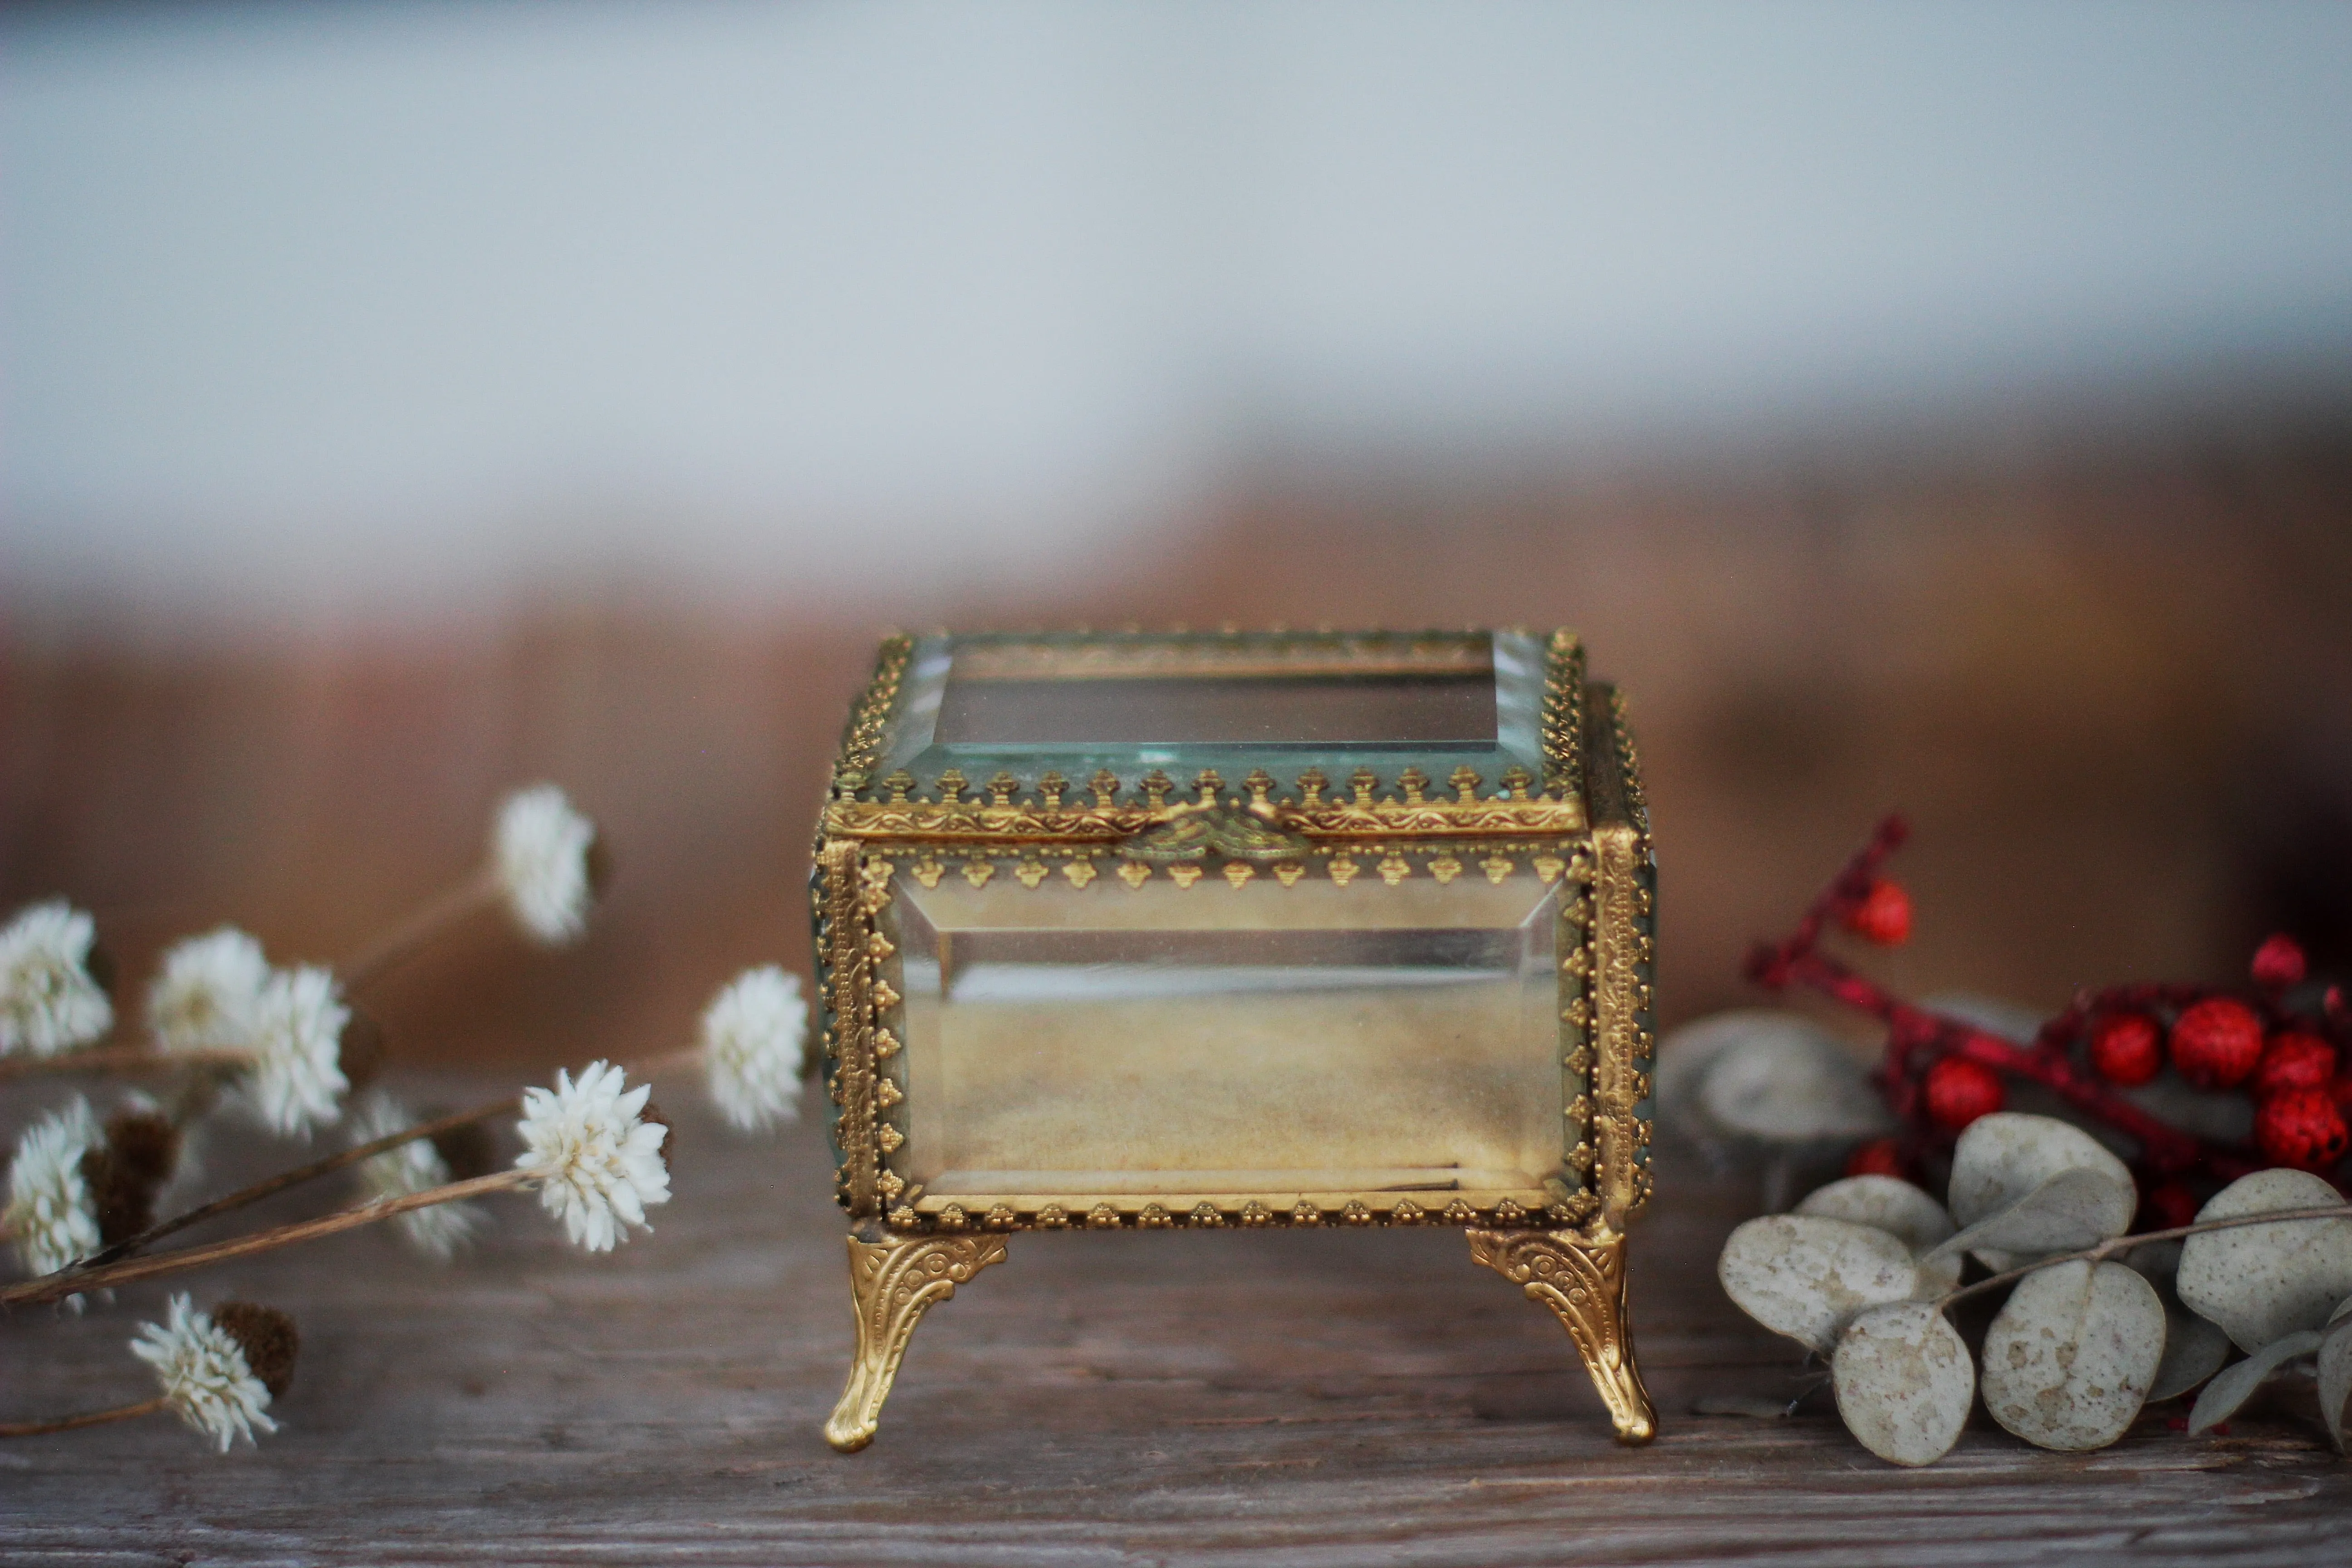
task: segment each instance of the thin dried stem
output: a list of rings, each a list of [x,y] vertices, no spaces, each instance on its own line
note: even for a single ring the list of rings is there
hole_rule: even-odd
[[[251,1052],[230,1049],[163,1051],[146,1045],[120,1045],[101,1047],[47,1057],[15,1057],[0,1061],[0,1082],[27,1077],[83,1072],[122,1074],[128,1076],[171,1072],[191,1068],[250,1065],[254,1058]]]
[[[116,1242],[64,1270],[68,1273],[103,1266],[138,1252],[160,1239],[215,1217],[241,1209],[292,1187],[352,1166],[420,1139],[430,1138],[520,1108],[520,1095],[508,1098],[423,1122],[268,1177],[162,1221],[135,1235]]]
[[[486,866],[477,868],[461,882],[425,901],[338,967],[346,994],[358,993],[408,962],[446,931],[481,910],[497,903],[503,895],[492,868]]]
[[[125,1260],[93,1268],[53,1274],[0,1289],[0,1306],[41,1303],[273,1249],[354,1229],[410,1211],[511,1189],[533,1179],[530,1172],[517,1168],[390,1198],[380,1199],[310,1220],[290,1223],[242,1237],[154,1257]]]
[[[60,1276],[107,1265],[138,1252],[158,1240],[222,1215],[244,1208],[284,1191],[350,1167],[417,1140],[436,1137],[475,1122],[519,1110],[522,1096],[515,1095],[431,1120],[270,1176],[160,1222],[139,1234],[120,1240],[60,1272]],[[698,1046],[623,1065],[634,1076],[647,1079],[700,1062],[703,1053]]]
[[[166,1410],[171,1403],[168,1396],[160,1395],[144,1401],[109,1409],[37,1421],[0,1423],[0,1437],[29,1436],[60,1432],[139,1417]]]
[[[1936,1306],[1939,1313],[1961,1300],[2014,1282],[2042,1269],[2074,1261],[2101,1262],[2140,1247],[2210,1232],[2261,1224],[2352,1218],[2352,1205],[2337,1205],[2235,1215],[2156,1231],[2114,1237],[2088,1248],[2042,1258],[1959,1288],[1937,1300]]]

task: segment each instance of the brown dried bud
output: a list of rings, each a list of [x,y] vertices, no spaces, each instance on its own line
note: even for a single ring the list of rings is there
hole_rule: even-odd
[[[83,960],[83,968],[99,988],[111,999],[115,994],[118,967],[110,950],[100,942],[93,941]]]
[[[498,1166],[498,1156],[494,1137],[487,1125],[478,1120],[434,1135],[430,1142],[448,1169],[451,1180],[463,1181],[488,1174]]]
[[[667,1132],[658,1153],[666,1170],[674,1170],[671,1157],[674,1151],[676,1137],[675,1129],[657,1103],[648,1098],[639,1114],[642,1122],[661,1125]]]
[[[614,858],[604,834],[598,830],[591,839],[584,856],[585,872],[592,899],[602,900],[614,873]]]
[[[254,1376],[264,1384],[273,1398],[283,1396],[290,1384],[299,1347],[299,1336],[294,1321],[289,1315],[267,1306],[235,1300],[222,1304],[209,1314],[215,1325],[237,1342]]]
[[[183,1136],[167,1117],[156,1110],[125,1110],[110,1116],[104,1129],[107,1143],[113,1155],[128,1168],[158,1186],[169,1180],[177,1169]]]
[[[176,1168],[181,1136],[166,1119],[155,1112],[125,1110],[108,1119],[104,1142],[86,1150],[80,1164],[81,1174],[90,1193],[102,1242],[110,1245],[139,1234],[155,1223],[155,1197]]]
[[[356,1092],[368,1087],[380,1074],[389,1052],[385,1032],[369,1015],[354,1007],[351,1010],[339,1041],[338,1063],[351,1090]]]

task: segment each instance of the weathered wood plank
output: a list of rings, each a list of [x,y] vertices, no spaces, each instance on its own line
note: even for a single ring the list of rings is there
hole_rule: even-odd
[[[1981,1422],[1947,1462],[1920,1473],[1884,1467],[1851,1444],[1826,1410],[1778,1424],[1688,1414],[1697,1396],[1791,1390],[1791,1359],[1719,1298],[1711,1260],[1740,1194],[1670,1170],[1635,1251],[1637,1335],[1664,1433],[1651,1448],[1621,1449],[1555,1322],[1470,1260],[1454,1231],[1019,1236],[1009,1258],[926,1319],[871,1450],[838,1457],[820,1438],[851,1342],[839,1223],[814,1128],[771,1142],[730,1137],[677,1090],[677,1195],[651,1235],[601,1260],[577,1255],[523,1199],[506,1203],[489,1245],[449,1270],[416,1263],[388,1238],[364,1235],[227,1268],[196,1283],[200,1301],[244,1294],[298,1312],[306,1352],[277,1437],[219,1459],[168,1423],[102,1429],[0,1446],[0,1559],[12,1563],[890,1563],[971,1564],[1735,1563],[2029,1564],[2127,1555],[2136,1564],[2298,1564],[2352,1560],[2352,1475],[2310,1427],[2279,1413],[2193,1441],[2152,1415],[2114,1449],[2075,1458],[2032,1452]],[[163,1293],[145,1287],[80,1319],[26,1311],[0,1326],[6,1410],[43,1412],[134,1394],[144,1374],[119,1346]]]

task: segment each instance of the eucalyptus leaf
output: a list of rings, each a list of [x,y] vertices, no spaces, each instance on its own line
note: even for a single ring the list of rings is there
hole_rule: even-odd
[[[2317,1359],[2318,1392],[2322,1415],[2338,1452],[2347,1451],[2347,1402],[2352,1402],[2352,1320],[2347,1317],[2347,1309],[2352,1309],[2352,1300],[2340,1306],[2324,1333]]]
[[[1860,1061],[1842,1044],[1801,1016],[1768,1014],[1733,1015],[1740,1023],[1703,1068],[1696,1086],[1696,1102],[1703,1121],[1723,1132],[1781,1144],[1877,1137],[1894,1130],[1894,1121]]]
[[[1952,1235],[1954,1227],[1948,1213],[1927,1192],[1911,1184],[1891,1176],[1866,1174],[1830,1183],[1807,1196],[1796,1208],[1796,1214],[1839,1219],[1872,1226],[1893,1235],[1911,1250],[1920,1268],[1919,1292],[1924,1299],[1939,1296],[1957,1287],[1963,1261],[1957,1254],[1931,1261],[1919,1257]]]
[[[2352,1217],[2251,1225],[2192,1235],[2185,1239],[2176,1280],[2180,1300],[2191,1310],[2219,1324],[2241,1348],[2252,1352],[2297,1331],[2321,1328],[2336,1304],[2352,1294]],[[2200,1222],[2246,1215],[2339,1205],[2344,1201],[2330,1184],[2309,1173],[2282,1168],[2258,1172],[2235,1181],[2209,1202],[2197,1216]]]
[[[2228,1359],[2231,1347],[2229,1338],[2217,1325],[2186,1310],[2174,1301],[2166,1300],[2166,1347],[2147,1402],[2151,1404],[2179,1397],[2214,1375]]]
[[[2109,1173],[2096,1168],[2080,1167],[2062,1170],[2014,1203],[1954,1234],[1930,1251],[1929,1260],[1974,1251],[1979,1257],[2007,1256],[2029,1258],[2084,1249],[2127,1231],[2137,1199],[2128,1181],[2119,1184]]]
[[[2040,1447],[2082,1452],[2108,1446],[2123,1435],[2137,1415],[2153,1384],[2165,1349],[2166,1322],[2162,1300],[2144,1278],[2122,1265],[2076,1260],[2044,1268],[2021,1280],[1988,1330],[1983,1345],[1982,1392],[1987,1409],[2003,1428]]]
[[[2189,1430],[2196,1436],[2226,1420],[2238,1411],[2269,1375],[2289,1362],[2317,1350],[2322,1337],[2316,1330],[2299,1330],[2259,1348],[2244,1360],[2227,1367],[2209,1383],[2191,1409]]]
[[[1751,1219],[1737,1228],[1727,1240],[1718,1262],[1718,1279],[1732,1300],[1760,1324],[1826,1354],[1836,1342],[1839,1330],[1860,1310],[1879,1304],[1906,1300],[1914,1294],[1919,1279],[1908,1248],[1891,1234],[1872,1226],[1823,1217],[1781,1215]]]
[[[2136,1187],[2125,1164],[2086,1132],[2055,1118],[1998,1111],[1972,1122],[1957,1142],[1948,1198],[1951,1216],[1961,1228],[1971,1226],[2018,1203],[2062,1172],[2081,1169],[2104,1173],[2136,1201]],[[1998,1247],[1972,1247],[1978,1257],[1997,1272],[2018,1266],[2041,1253],[2014,1253]]]
[[[1858,1441],[1880,1458],[1903,1466],[1927,1466],[1951,1450],[1963,1430],[1975,1392],[1975,1368],[1963,1340],[1934,1306],[1919,1301],[1870,1308],[1855,1317],[1839,1342],[1832,1362],[1832,1382],[1841,1416]]]

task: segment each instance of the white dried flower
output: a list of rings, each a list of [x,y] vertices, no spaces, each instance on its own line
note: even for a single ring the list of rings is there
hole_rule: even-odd
[[[0,1226],[13,1239],[26,1272],[35,1276],[53,1273],[98,1250],[101,1238],[95,1200],[82,1173],[82,1158],[103,1139],[87,1101],[78,1096],[66,1109],[45,1115],[24,1133],[9,1168],[9,1200]]]
[[[334,1125],[341,1118],[341,1098],[350,1086],[340,1066],[341,1036],[350,1018],[332,973],[313,965],[274,973],[262,990],[257,1008],[253,1039],[254,1065],[241,1079],[240,1089],[257,1117],[279,1134],[307,1136],[314,1126]]]
[[[148,1018],[157,1042],[166,1051],[239,1050],[250,1048],[254,1041],[263,991],[271,974],[261,945],[250,936],[230,926],[181,942],[168,951],[148,996]]]
[[[420,1138],[364,1161],[358,1168],[362,1182],[371,1200],[395,1198],[448,1184],[452,1177],[447,1164],[431,1140]],[[454,1202],[405,1211],[392,1219],[408,1242],[436,1260],[446,1261],[469,1242],[487,1219],[476,1205]],[[351,1131],[355,1145],[398,1133],[415,1124],[415,1119],[396,1099],[381,1090],[371,1090],[355,1107]]]
[[[611,1250],[630,1225],[647,1228],[645,1209],[668,1201],[668,1171],[659,1152],[668,1129],[640,1119],[650,1086],[624,1092],[625,1070],[599,1060],[584,1070],[576,1082],[560,1069],[554,1089],[533,1088],[524,1092],[524,1115],[517,1129],[528,1147],[517,1163],[539,1185],[542,1205],[562,1218],[571,1239],[593,1251]]]
[[[190,1296],[183,1292],[171,1298],[166,1324],[145,1323],[130,1346],[132,1353],[154,1368],[163,1394],[184,1424],[215,1439],[225,1454],[236,1436],[254,1441],[254,1428],[274,1433],[278,1425],[263,1413],[272,1399],[268,1388],[253,1373],[242,1345],[208,1315],[194,1309]]]
[[[49,900],[26,908],[0,931],[0,1057],[22,1051],[45,1058],[84,1046],[106,1034],[114,1021],[111,1003],[87,968],[96,930],[90,916],[61,900]]]
[[[593,891],[589,854],[597,836],[593,823],[574,809],[560,787],[542,784],[510,795],[499,808],[494,835],[493,859],[499,882],[516,921],[535,940],[552,945],[572,942],[583,933]]]
[[[727,1121],[749,1131],[797,1119],[808,1011],[796,976],[770,964],[745,972],[718,994],[701,1018],[700,1041],[709,1093]]]

